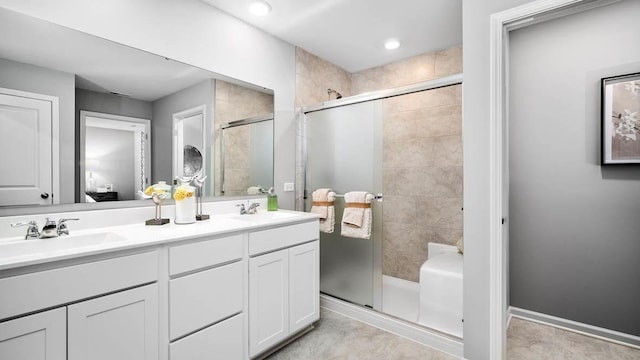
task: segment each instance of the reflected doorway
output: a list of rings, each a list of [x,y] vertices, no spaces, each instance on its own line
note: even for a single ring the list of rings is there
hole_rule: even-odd
[[[81,110],[80,115],[80,185],[79,191],[80,202],[95,202],[138,199],[138,193],[148,187],[151,160],[150,147],[150,120]]]

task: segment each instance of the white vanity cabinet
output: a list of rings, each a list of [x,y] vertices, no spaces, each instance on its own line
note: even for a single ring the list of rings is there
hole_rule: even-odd
[[[0,359],[65,359],[74,360],[129,359],[154,360],[158,358],[158,313],[157,266],[157,252],[148,252],[30,272],[0,279]],[[40,313],[41,309],[54,308]],[[5,317],[13,320],[2,321]]]
[[[319,246],[317,221],[249,233],[249,356],[253,357],[260,354],[311,324],[319,319]]]
[[[210,359],[247,360],[261,355],[299,334],[319,319],[319,231],[317,218],[308,214],[283,212],[275,214],[266,212],[226,223],[221,229],[216,227],[224,218],[190,227],[140,228],[133,226],[111,230],[125,239],[120,247],[88,251],[10,266],[0,262],[0,360],[101,360],[124,359],[147,360],[193,360]],[[134,241],[137,236],[142,237],[140,245]],[[166,229],[170,234],[157,235]]]
[[[244,233],[237,235],[200,239],[190,243],[169,247],[169,356],[170,360],[195,360],[208,358],[233,359],[244,359],[245,342],[243,313],[245,289],[245,263],[242,259],[245,239]]]

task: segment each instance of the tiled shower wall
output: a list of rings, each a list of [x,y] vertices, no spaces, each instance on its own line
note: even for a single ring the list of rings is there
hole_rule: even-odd
[[[297,47],[296,50],[296,107],[300,107],[318,104],[330,99],[327,90],[330,88],[335,90],[345,97],[352,95],[351,90],[351,74],[345,70],[327,61],[308,52],[301,48]],[[335,95],[331,94],[331,100],[335,99]]]
[[[383,190],[384,194],[383,211],[383,274],[417,282],[419,281],[419,269],[427,258],[427,242],[434,242],[454,245],[462,235],[462,186],[461,85],[447,87],[385,99],[383,103]]]
[[[462,47],[458,46],[447,49],[415,56],[396,62],[373,68],[360,71],[352,74],[352,82],[351,87],[352,95],[360,94],[366,92],[389,89],[426,81],[432,79],[454,74],[462,73]]]
[[[221,126],[229,122],[267,114],[274,112],[273,95],[260,92],[216,79],[215,95],[214,138],[214,144],[221,144]],[[254,186],[259,184],[249,184],[249,159],[250,133],[248,126],[233,128],[232,137],[226,137],[225,152],[225,161],[226,195],[246,195],[249,186]],[[215,194],[220,195],[222,181],[220,167],[221,161],[219,148],[213,151],[215,158],[214,164],[215,168]]]
[[[383,211],[383,274],[417,282],[419,278],[419,270],[427,257],[427,242],[436,242],[454,245],[462,236],[462,144],[461,85],[449,87],[391,98],[384,100],[383,177],[383,189],[385,196]],[[462,72],[462,46],[419,55],[404,60],[350,74],[342,69],[301,49],[297,49],[296,107],[318,104],[327,100],[326,88],[333,88],[347,96],[408,85]]]

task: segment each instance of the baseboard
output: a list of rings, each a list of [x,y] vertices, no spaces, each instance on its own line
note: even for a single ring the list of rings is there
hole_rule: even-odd
[[[320,300],[320,306],[326,309],[343,315],[396,335],[449,354],[459,358],[463,357],[463,344],[461,339],[442,334],[402,320],[356,305],[332,297],[321,293]]]
[[[508,310],[508,322],[513,317],[519,318],[530,321],[559,328],[603,340],[631,347],[640,349],[640,337],[595,326],[553,316],[528,310],[510,306]]]

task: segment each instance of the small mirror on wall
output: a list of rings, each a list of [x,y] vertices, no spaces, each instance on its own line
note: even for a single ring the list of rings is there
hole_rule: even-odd
[[[635,73],[605,78],[601,79],[602,87],[602,161],[602,165],[619,164],[640,164],[640,73]]]

